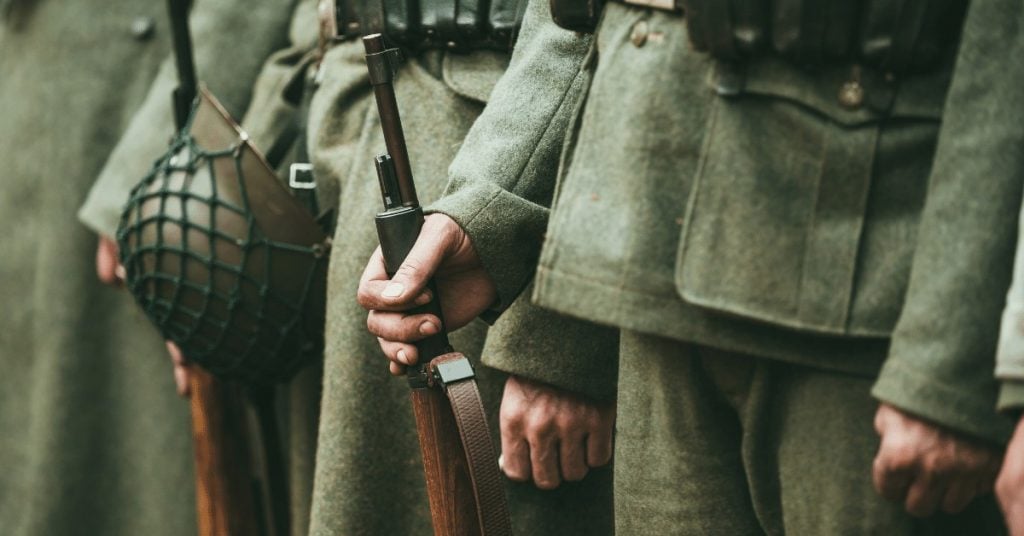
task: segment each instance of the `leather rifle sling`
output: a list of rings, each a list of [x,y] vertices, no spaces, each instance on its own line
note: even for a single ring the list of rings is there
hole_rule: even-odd
[[[408,368],[409,382],[415,393],[424,389],[442,389],[447,398],[457,430],[453,430],[444,415],[431,417],[425,406],[417,406],[417,400],[425,400],[413,394],[418,429],[441,434],[454,445],[461,443],[465,456],[465,466],[473,496],[480,534],[487,536],[511,536],[511,523],[501,475],[472,365],[464,355],[453,351],[443,328],[441,332],[416,343],[425,364]],[[386,211],[376,215],[378,236],[388,273],[393,276],[408,254],[420,233],[424,218],[416,193],[393,85],[398,50],[385,47],[383,35],[372,34],[363,37],[370,80],[374,91],[388,152],[375,158]],[[438,482],[432,480],[430,467],[440,462],[437,449],[446,442],[426,444],[422,434],[420,438],[429,490],[434,485],[457,487],[458,462],[447,467],[452,481]],[[449,502],[435,503],[432,495],[431,508],[445,508],[444,512],[431,512],[435,523],[446,514],[458,516],[463,510]],[[434,314],[443,319],[439,302],[435,300],[412,311]],[[430,286],[433,296],[439,296],[431,281]]]
[[[467,358],[462,353],[452,352],[433,359],[429,366],[436,383],[444,390],[451,405],[465,453],[477,507],[477,511],[482,533],[487,536],[502,536],[511,535],[511,523],[496,451],[492,442],[482,401],[472,368]]]

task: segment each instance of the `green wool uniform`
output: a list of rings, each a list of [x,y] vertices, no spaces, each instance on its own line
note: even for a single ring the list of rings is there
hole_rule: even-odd
[[[980,146],[971,145],[965,149],[962,156],[971,159],[974,166],[982,166],[980,173],[986,175],[1006,175],[1024,184],[1024,154],[1020,149],[1024,144],[1024,123],[1021,119],[1024,109],[1016,102],[1019,92],[1016,82],[1024,78],[1020,62],[1010,61],[1024,49],[1024,36],[1003,28],[1013,24],[1020,24],[1024,16],[1024,8],[1006,0],[975,8],[977,24],[993,26],[1001,30],[994,36],[988,37],[991,49],[999,51],[998,61],[990,61],[988,70],[976,77],[976,84],[992,95],[991,101],[1002,105],[995,106],[987,102],[968,101],[973,107],[970,112],[985,119],[970,125],[978,138],[983,136],[986,143]],[[1017,245],[1012,284],[1009,291],[1002,320],[997,357],[996,375],[1001,381],[998,409],[1017,412],[1024,410],[1024,213],[1022,213],[1017,238]],[[1014,40],[1007,39],[1006,35],[1012,35]]]
[[[242,123],[257,147],[268,151],[282,139],[295,136],[301,95],[301,84],[316,43],[315,2],[225,2],[199,1],[193,10],[191,23],[199,77],[235,118],[244,118]],[[170,94],[178,84],[173,62],[167,61],[150,88],[142,106],[132,119],[79,212],[80,219],[97,233],[108,236],[114,235],[129,192],[150,169],[154,160],[164,153],[174,129]],[[316,436],[316,412],[319,406],[319,368],[311,367],[277,392],[282,438],[287,454],[292,534],[305,534],[307,530]],[[146,363],[152,362],[154,377],[170,379],[170,366],[163,346],[158,346]],[[183,426],[176,441],[182,448],[181,455],[191,459],[190,430]],[[190,473],[182,492],[191,497],[194,487]],[[291,97],[285,89],[299,87],[299,98]],[[190,510],[188,517],[190,530],[194,530],[194,515]],[[157,11],[158,21],[167,19],[162,9]],[[137,352],[139,348],[125,343],[125,350]]]
[[[890,72],[883,65],[826,59],[809,65],[772,51],[721,61],[694,48],[686,19],[679,13],[609,3],[581,72],[576,58],[538,43],[522,42],[512,65],[452,165],[450,189],[431,209],[449,214],[465,228],[498,286],[503,305],[515,297],[536,272],[534,302],[557,311],[622,328],[615,477],[617,530],[623,534],[892,534],[935,531],[957,534],[994,532],[992,500],[980,498],[963,517],[916,521],[875,495],[871,482],[871,461],[878,445],[871,423],[878,399],[955,431],[994,443],[1005,442],[1010,424],[994,413],[995,386],[990,374],[1021,192],[1014,159],[993,159],[981,165],[961,157],[984,144],[992,92],[975,77],[994,73],[988,54],[1018,40],[1015,15],[994,25],[973,13],[956,66],[951,48],[927,68]],[[562,169],[549,216],[552,182],[531,173],[531,164],[561,154]],[[835,14],[835,4],[802,2],[807,15]],[[921,7],[890,13],[892,22],[927,10]],[[586,95],[574,111],[563,106],[579,90]],[[572,369],[577,363],[553,359],[548,367]],[[773,42],[781,48],[792,35],[779,32]],[[1007,97],[1016,77],[996,87]],[[884,12],[896,3],[876,2],[872,8]],[[567,114],[571,127],[556,135]],[[970,124],[973,136],[958,136]],[[739,29],[736,42],[751,36]]]
[[[364,265],[378,244],[373,220],[382,207],[373,160],[385,147],[360,41],[335,45],[323,60],[320,84],[311,104],[309,143],[318,181],[334,181],[339,185],[338,221],[330,263],[325,368],[311,535],[431,534],[431,523],[423,476],[421,458],[405,380],[391,377],[376,339],[366,331],[366,314],[354,299]],[[524,300],[490,330],[485,343],[486,326],[479,321],[452,334],[452,345],[475,360],[482,355],[485,366],[477,368],[482,394],[497,441],[497,410],[507,372],[600,398],[614,397],[617,334],[534,308]],[[408,54],[397,75],[396,90],[419,196],[424,202],[436,199],[444,187],[447,167],[508,63],[508,54],[485,51],[457,53],[436,51]],[[527,483],[508,485],[513,528],[517,534],[608,534],[612,533],[611,469],[594,469],[582,483],[567,483],[553,491],[542,491]],[[587,39],[541,25],[543,12],[529,10],[519,39],[559,39],[579,53],[586,49]],[[561,354],[593,359],[594,367],[566,377],[546,370],[543,364]],[[537,173],[553,178],[556,163],[547,161]]]
[[[13,535],[96,534],[113,535],[183,535],[195,529],[192,464],[187,406],[178,400],[160,339],[124,293],[104,286],[96,279],[94,259],[97,238],[74,220],[74,211],[143,97],[169,47],[160,4],[138,0],[88,0],[80,2],[0,0],[0,160],[5,168],[0,193],[0,222],[6,230],[0,262],[0,300],[5,306],[0,318],[0,461],[0,531]]]

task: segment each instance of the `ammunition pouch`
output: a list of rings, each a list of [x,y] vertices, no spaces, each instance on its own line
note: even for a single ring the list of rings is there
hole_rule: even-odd
[[[850,61],[864,64],[882,71],[901,74],[927,71],[935,67],[955,49],[966,8],[966,0],[875,0],[862,3],[818,0],[683,0],[690,38],[696,49],[708,52],[720,60],[741,60],[760,53],[778,53],[798,65],[812,69],[828,63]]]
[[[605,0],[549,0],[549,6],[553,21],[560,27],[576,32],[585,33],[594,33],[599,19],[605,4]]]
[[[779,54],[795,64],[812,70],[834,62],[860,63],[884,72],[899,74],[926,72],[938,66],[954,52],[966,9],[966,0],[867,0],[863,2],[841,2],[823,0],[619,0],[627,4],[678,12],[685,17],[690,39],[695,49],[706,52],[719,60],[740,61],[761,54]],[[576,31],[594,31],[602,7],[601,0],[550,0],[554,20],[561,26]]]
[[[507,52],[512,49],[526,9],[526,0],[321,0],[320,8],[321,26],[324,41],[343,40],[380,32],[393,44],[411,50],[435,49],[439,48],[466,51],[488,49]]]
[[[320,357],[322,351],[327,265],[330,239],[306,208],[292,196],[248,138],[210,94],[202,90],[187,123],[167,152],[133,191],[124,210],[117,235],[127,288],[167,339],[175,342],[189,359],[220,376],[257,384],[287,380],[305,364]]]

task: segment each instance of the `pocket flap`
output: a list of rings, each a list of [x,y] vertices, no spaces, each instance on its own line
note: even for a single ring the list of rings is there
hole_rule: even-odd
[[[717,62],[709,82],[713,89],[722,96],[753,95],[785,99],[809,108],[839,123],[852,126],[879,121],[887,117],[914,118],[940,120],[952,71],[948,66],[928,74],[899,77],[856,65],[847,65],[820,69],[813,72],[802,69],[779,57],[766,56],[741,63]]]
[[[467,98],[486,103],[494,87],[508,66],[509,55],[505,53],[479,50],[471,54],[447,53],[443,61],[442,76],[445,83],[456,93]]]

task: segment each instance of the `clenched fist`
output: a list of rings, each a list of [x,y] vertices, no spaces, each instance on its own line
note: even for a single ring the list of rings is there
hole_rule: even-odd
[[[996,493],[1012,536],[1024,536],[1024,417],[1019,422],[1013,437],[1007,449],[1005,459],[996,484]]]
[[[507,380],[500,411],[500,422],[503,470],[510,479],[518,481],[532,480],[540,489],[554,489],[564,481],[578,481],[583,479],[590,469],[606,465],[612,457],[613,431],[616,407],[614,402],[598,402],[540,383],[513,376]]]
[[[910,514],[919,517],[930,516],[940,508],[947,513],[959,513],[977,496],[991,491],[1000,466],[1001,452],[997,448],[959,435],[942,427],[914,417],[883,403],[876,413],[875,427],[881,438],[881,445],[874,461],[873,474],[876,490],[887,499],[903,503]]]

